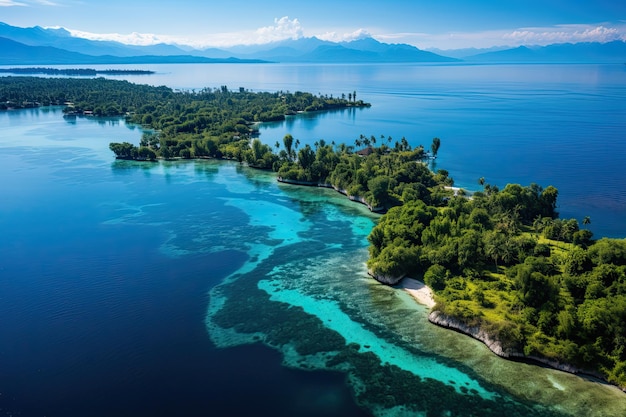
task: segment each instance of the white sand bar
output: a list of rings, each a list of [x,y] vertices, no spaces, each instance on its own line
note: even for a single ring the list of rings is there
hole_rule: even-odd
[[[406,277],[397,285],[401,288],[405,290],[419,303],[431,308],[435,305],[435,301],[433,295],[432,290],[422,282],[418,280],[411,278]]]

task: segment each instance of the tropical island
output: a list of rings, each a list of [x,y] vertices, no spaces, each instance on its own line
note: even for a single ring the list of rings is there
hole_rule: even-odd
[[[71,80],[0,77],[0,104],[36,101],[65,104],[67,114],[92,114],[98,116],[120,116],[147,128],[139,145],[112,142],[109,146],[118,158],[138,160],[210,158],[235,160],[255,168],[275,171],[280,182],[331,187],[383,214],[369,236],[369,273],[379,281],[396,286],[405,276],[422,280],[434,291],[436,303],[429,316],[431,322],[459,330],[483,341],[499,356],[543,363],[566,371],[591,375],[626,389],[626,239],[595,239],[585,227],[591,220],[563,219],[556,212],[558,190],[551,186],[508,184],[502,188],[477,178],[481,190],[470,195],[462,190],[451,191],[453,181],[445,170],[430,171],[426,160],[436,157],[442,142],[436,137],[428,149],[423,146],[411,147],[406,139],[360,135],[351,145],[323,141],[303,146],[289,134],[272,147],[256,138],[256,123],[281,119],[305,111],[326,111],[368,106],[352,92],[341,97],[319,96],[301,92],[253,93],[241,88],[236,92],[223,87],[192,92],[175,92],[165,87],[152,87],[105,79]]]

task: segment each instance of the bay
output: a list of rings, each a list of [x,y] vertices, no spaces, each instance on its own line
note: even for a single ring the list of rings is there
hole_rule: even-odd
[[[6,413],[26,415],[192,415],[221,414],[332,415],[449,413],[490,415],[623,415],[626,411],[623,394],[613,388],[564,373],[497,359],[480,343],[426,323],[426,310],[400,291],[374,283],[365,273],[366,237],[377,217],[330,191],[277,184],[273,176],[222,162],[150,163],[115,162],[107,148],[110,140],[138,142],[141,131],[118,120],[63,119],[58,108],[0,113],[2,200],[0,211],[2,265],[0,331],[3,341],[0,408]],[[260,138],[279,141],[284,129],[312,123],[315,129],[336,125],[355,131],[375,110],[393,113],[393,106],[299,118],[266,128]],[[225,65],[222,76],[211,66],[182,66],[179,74],[163,71],[152,81],[178,77],[199,86],[206,76],[237,89],[241,77],[260,77]],[[333,66],[325,76],[312,75],[312,80],[352,79],[348,70]],[[286,66],[281,75],[321,70]],[[302,130],[301,142],[327,136],[319,131],[306,138]],[[443,148],[437,165],[445,169]],[[285,79],[287,84],[310,83]]]

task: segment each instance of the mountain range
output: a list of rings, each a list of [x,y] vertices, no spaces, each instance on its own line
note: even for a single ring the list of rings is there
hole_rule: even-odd
[[[27,28],[16,27],[0,22],[0,65],[108,64],[187,63],[239,63],[280,62],[321,63],[434,63],[457,62],[494,63],[535,63],[539,62],[586,63],[626,63],[626,42],[559,44],[544,46],[523,46],[515,48],[501,47],[486,49],[440,50],[425,51],[408,44],[389,44],[380,42],[370,37],[349,42],[332,42],[310,37],[275,42],[259,45],[244,45],[223,49],[212,48],[198,49],[180,45],[159,44],[146,46],[129,45],[112,41],[96,41],[73,36],[65,29],[42,28],[38,26]]]

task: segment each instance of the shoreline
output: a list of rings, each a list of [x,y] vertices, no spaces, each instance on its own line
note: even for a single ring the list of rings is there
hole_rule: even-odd
[[[575,375],[582,378],[597,380],[600,383],[615,387],[626,394],[626,388],[610,382],[602,375],[595,372],[582,369],[570,364],[547,358],[532,355],[528,356],[514,349],[506,349],[496,337],[479,326],[469,326],[463,323],[457,318],[445,314],[440,311],[431,311],[428,316],[428,321],[433,324],[463,334],[481,342],[493,353],[501,359],[516,361],[526,363],[532,365],[545,367]]]
[[[568,373],[583,378],[596,380],[600,383],[615,387],[626,394],[626,388],[610,383],[601,374],[581,369],[572,365],[547,358],[526,355],[513,349],[505,349],[497,338],[483,329],[479,326],[470,326],[466,325],[456,318],[432,309],[436,304],[432,290],[423,282],[413,278],[405,277],[394,287],[406,291],[416,302],[429,308],[428,321],[432,324],[470,337],[481,342],[494,354],[502,359],[521,362],[537,366],[541,366]]]
[[[436,303],[434,298],[434,294],[430,288],[423,282],[413,278],[405,277],[400,282],[397,287],[405,291],[415,299],[418,303],[423,305],[431,309],[435,306]]]
[[[401,277],[394,282],[382,279],[368,271],[369,275],[379,282],[405,291],[419,304],[426,306],[429,310],[428,321],[432,324],[460,333],[480,341],[493,353],[500,358],[510,360],[522,362],[537,366],[542,366],[568,373],[584,378],[592,378],[601,383],[615,387],[626,394],[626,388],[609,382],[604,376],[598,373],[578,368],[570,364],[547,358],[532,355],[528,356],[514,349],[508,349],[503,347],[497,336],[489,333],[480,326],[468,326],[455,317],[446,315],[440,311],[433,310],[436,304],[433,291],[422,281],[409,277]],[[329,184],[325,184],[292,180],[288,180],[278,177],[279,182],[300,186],[315,186],[334,189],[342,194],[346,195],[350,200],[364,204],[373,211],[366,202],[352,198],[343,190],[338,189]],[[458,190],[454,189],[455,195]]]
[[[283,178],[277,175],[277,181],[281,183],[299,186],[318,187],[332,189],[345,196],[351,201],[353,201],[365,205],[371,212],[381,214],[385,213],[387,211],[382,207],[374,207],[364,200],[366,199],[359,196],[353,196],[348,194],[347,190],[341,189],[336,187],[329,183],[325,183],[294,180]]]

